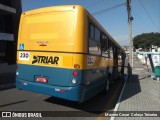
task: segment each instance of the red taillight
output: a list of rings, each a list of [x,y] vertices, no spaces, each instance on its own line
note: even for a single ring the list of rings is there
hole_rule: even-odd
[[[24,84],[26,82],[19,82],[19,84]]]
[[[61,89],[60,92],[66,92],[66,90]]]
[[[18,69],[18,65],[16,65],[16,69]]]
[[[25,82],[19,82],[19,84],[26,85],[28,84]]]
[[[55,91],[58,92],[67,92],[67,90],[66,90],[55,88]]]
[[[78,76],[78,72],[74,72],[72,73],[74,77],[77,77]]]

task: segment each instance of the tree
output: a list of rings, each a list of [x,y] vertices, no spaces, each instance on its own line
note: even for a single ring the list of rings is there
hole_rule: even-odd
[[[133,38],[133,45],[135,48],[136,49],[141,48],[145,51],[150,51],[148,50],[152,49],[152,45],[155,46],[160,47],[160,33],[155,33],[151,32],[153,33],[145,33],[138,35]]]

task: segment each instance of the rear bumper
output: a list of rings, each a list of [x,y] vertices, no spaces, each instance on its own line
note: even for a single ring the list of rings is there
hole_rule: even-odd
[[[22,80],[18,78],[16,78],[16,88],[29,91],[36,92],[43,94],[44,94],[60,98],[69,100],[74,101],[81,102],[83,101],[84,91],[84,86],[82,85],[80,85],[72,87],[66,87],[54,86],[45,84],[30,82]]]

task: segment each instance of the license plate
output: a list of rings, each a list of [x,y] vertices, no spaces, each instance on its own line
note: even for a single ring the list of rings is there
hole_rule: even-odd
[[[48,83],[48,78],[46,77],[41,76],[37,76],[36,78],[36,82],[44,83]]]

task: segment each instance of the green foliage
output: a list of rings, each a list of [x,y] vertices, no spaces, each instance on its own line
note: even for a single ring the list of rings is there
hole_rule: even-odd
[[[152,45],[160,47],[160,33],[155,33],[151,32],[153,33],[145,33],[138,35],[133,38],[133,44],[136,49],[141,48],[146,51],[150,51],[148,50],[152,48]]]

